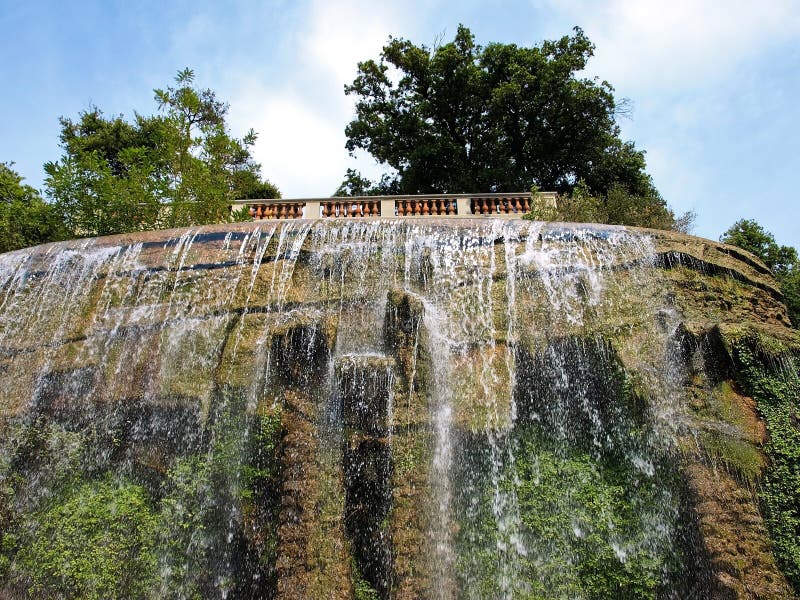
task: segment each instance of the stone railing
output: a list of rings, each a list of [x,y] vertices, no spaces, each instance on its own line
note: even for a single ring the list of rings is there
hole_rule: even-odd
[[[297,199],[260,199],[238,200],[232,204],[231,210],[240,210],[246,206],[253,220],[272,219],[319,218],[467,217],[479,215],[495,217],[518,218],[530,211],[532,200],[530,192],[516,193],[445,194],[390,196],[367,196]],[[556,203],[556,194],[552,192],[539,192],[534,201],[554,207]]]

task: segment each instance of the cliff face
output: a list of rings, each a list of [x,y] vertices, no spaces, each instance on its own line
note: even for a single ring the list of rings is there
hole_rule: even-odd
[[[797,365],[800,337],[791,329],[775,283],[762,263],[735,248],[680,234],[613,227],[478,220],[260,223],[128,235],[45,246],[0,256],[0,552],[1,596],[321,598],[652,597],[791,597],[800,582],[800,443]]]

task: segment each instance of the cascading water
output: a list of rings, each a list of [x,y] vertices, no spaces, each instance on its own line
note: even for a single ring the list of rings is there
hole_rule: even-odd
[[[686,597],[704,594],[706,574],[696,552],[698,530],[687,511],[677,442],[686,431],[679,316],[656,266],[658,253],[651,235],[612,227],[574,227],[515,221],[428,222],[420,220],[240,225],[65,243],[0,256],[0,384],[3,388],[0,459],[1,596],[227,598],[513,598]]]

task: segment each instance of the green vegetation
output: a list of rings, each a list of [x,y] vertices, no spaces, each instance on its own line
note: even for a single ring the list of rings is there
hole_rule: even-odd
[[[218,100],[212,90],[195,88],[193,71],[186,69],[178,73],[175,87],[154,90],[160,113],[154,116],[136,115],[131,123],[120,117],[106,119],[98,108],[80,114],[78,122],[61,118],[61,140],[64,154],[60,161],[45,164],[47,191],[70,234],[74,236],[88,236],[227,221],[229,202],[239,197],[280,196],[277,188],[259,177],[259,165],[252,160],[250,148],[257,138],[252,130],[241,140],[229,136],[226,123],[227,105]]]
[[[585,452],[557,446],[536,426],[520,428],[515,434],[516,448],[514,461],[504,465],[499,489],[515,493],[520,519],[520,538],[528,552],[514,567],[515,597],[531,599],[560,598],[653,598],[679,567],[681,548],[674,545],[677,524],[671,498],[676,481],[667,469],[659,468],[656,477],[645,476],[628,463],[614,459],[599,459]],[[476,482],[484,494],[478,501],[463,498],[464,517],[460,520],[457,541],[459,549],[459,575],[463,585],[479,598],[500,596],[498,550],[511,544],[500,530],[492,509],[496,493],[490,480]],[[500,563],[514,561],[501,555]],[[492,472],[487,464],[484,473]]]
[[[48,598],[56,589],[61,597],[90,599],[143,598],[151,586],[155,568],[152,540],[156,525],[156,518],[149,505],[143,488],[134,484],[107,480],[86,483],[70,491],[52,505],[32,517],[33,530],[16,557],[16,567],[27,582],[28,594]]]
[[[226,591],[238,597],[257,597],[274,584],[274,563],[277,551],[277,528],[279,505],[281,413],[278,408],[262,415],[249,415],[236,399],[226,399],[206,427],[208,444],[194,453],[176,457],[160,480],[139,479],[129,465],[119,468],[100,456],[107,452],[107,438],[92,429],[72,432],[44,419],[7,427],[0,441],[0,576],[19,593],[42,598],[145,598],[156,588],[170,597],[205,598]]]
[[[529,438],[521,444],[521,451],[516,464],[516,474],[519,479],[518,497],[523,522],[531,538],[550,541],[547,560],[537,565],[533,560],[525,568],[543,578],[534,595],[543,598],[555,596],[612,597],[620,594],[630,598],[651,598],[661,581],[663,563],[668,552],[663,539],[661,547],[653,549],[646,538],[650,533],[643,518],[657,512],[658,502],[662,499],[658,488],[643,481],[629,470],[613,464],[602,464],[585,453],[563,456],[541,449]]]
[[[358,63],[358,76],[344,91],[357,97],[356,117],[346,128],[348,151],[365,150],[396,173],[374,184],[350,168],[335,195],[442,193],[481,191],[518,191],[536,186],[569,195],[579,184],[583,186],[567,211],[571,219],[669,228],[689,225],[689,221],[677,222],[645,171],[644,153],[621,139],[616,117],[626,106],[616,101],[610,84],[578,76],[593,54],[594,46],[578,27],[572,35],[529,48],[494,42],[485,47],[477,45],[470,30],[460,25],[453,41],[430,49],[399,38],[390,38],[379,59]],[[576,199],[588,194],[602,200],[596,211]],[[399,81],[393,81],[393,70],[399,71]]]
[[[670,229],[687,233],[691,230],[696,214],[689,212],[676,217],[661,197],[655,193],[644,195],[632,193],[619,183],[613,183],[606,194],[594,194],[584,182],[580,181],[570,192],[559,197],[557,207],[540,205],[534,202],[529,213],[524,216],[525,219],[546,221],[587,222],[645,227],[660,229]],[[539,188],[535,187],[531,190],[535,198]]]
[[[359,570],[355,560],[351,558],[351,577],[355,600],[378,600],[379,596],[377,591],[365,580]]]
[[[797,250],[792,247],[777,244],[773,235],[753,220],[742,219],[733,224],[720,238],[722,242],[740,247],[760,258],[773,272],[780,285],[792,324],[796,328],[800,327],[800,263]]]
[[[765,421],[769,437],[765,448],[769,461],[759,493],[768,530],[774,545],[775,555],[787,578],[796,590],[800,591],[800,485],[800,429],[798,425],[800,386],[797,357],[791,355],[773,356],[764,352],[757,338],[750,336],[738,340],[734,345],[734,357],[739,368],[739,376],[744,389],[757,401],[758,409]]]
[[[278,470],[278,443],[282,432],[279,412],[250,420],[236,401],[227,401],[210,428],[211,444],[206,452],[180,458],[170,470],[164,488],[156,547],[159,560],[160,587],[182,597],[201,598],[223,592],[231,592],[247,585],[257,571],[261,586],[269,584],[277,548],[278,491],[276,485]],[[240,582],[233,579],[219,580],[214,565],[225,565],[246,574]],[[252,534],[244,537],[241,528],[243,518]]]
[[[68,233],[62,225],[60,215],[53,205],[46,203],[35,189],[22,183],[23,179],[13,168],[11,164],[0,163],[0,253],[45,242],[67,238]]]

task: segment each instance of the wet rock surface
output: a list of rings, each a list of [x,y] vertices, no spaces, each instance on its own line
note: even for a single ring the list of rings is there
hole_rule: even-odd
[[[791,443],[798,411],[796,385],[800,338],[791,327],[779,291],[764,264],[738,249],[682,234],[604,226],[514,221],[425,219],[420,221],[250,223],[127,235],[49,245],[0,256],[0,596],[140,597],[157,595],[258,598],[706,597],[791,598],[800,565],[793,563],[789,521],[799,500],[780,486],[798,474]],[[95,540],[108,515],[66,514],[77,496],[102,492],[131,521],[131,538],[103,551],[138,570],[128,578],[66,563],[44,548]]]

